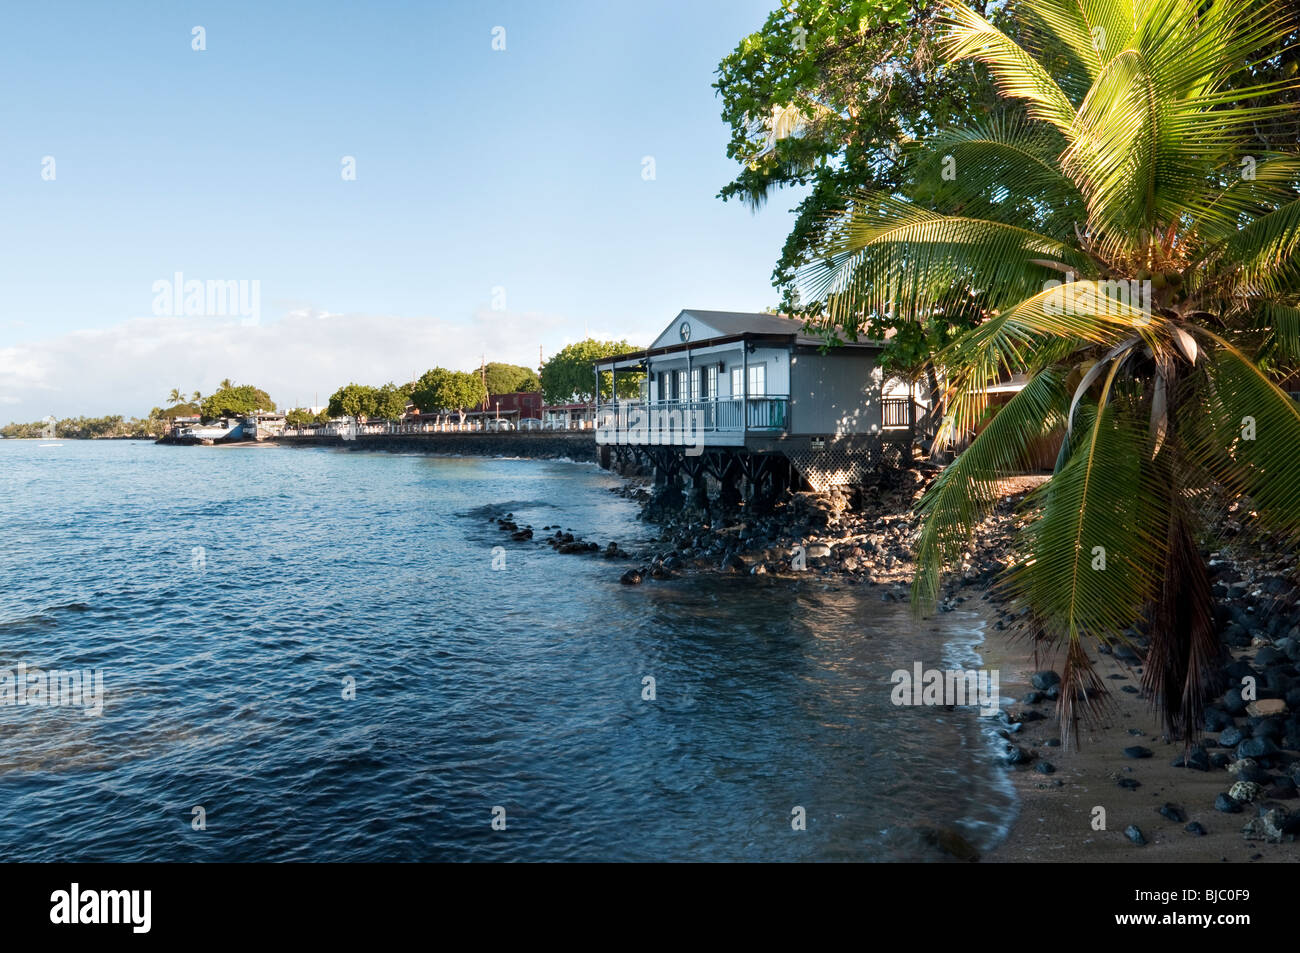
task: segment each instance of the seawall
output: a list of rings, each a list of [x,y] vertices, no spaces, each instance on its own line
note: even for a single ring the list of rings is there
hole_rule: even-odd
[[[274,441],[281,446],[331,447],[350,450],[413,453],[476,455],[546,459],[566,458],[578,462],[597,462],[597,448],[594,433],[516,432],[511,433],[453,432],[418,434],[361,434],[346,440],[338,436],[279,436]]]

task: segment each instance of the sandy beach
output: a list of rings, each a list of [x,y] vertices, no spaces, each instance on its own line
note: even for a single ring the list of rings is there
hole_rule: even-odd
[[[1036,756],[1034,762],[1010,768],[1020,802],[1020,812],[1006,841],[982,859],[986,862],[1206,862],[1251,863],[1300,861],[1300,844],[1244,840],[1241,829],[1256,812],[1251,804],[1235,815],[1214,810],[1215,795],[1227,790],[1235,779],[1223,768],[1200,771],[1170,766],[1183,752],[1183,743],[1165,741],[1158,719],[1142,695],[1122,692],[1121,685],[1140,687],[1141,671],[1109,656],[1096,656],[1101,677],[1114,687],[1109,710],[1093,724],[1081,727],[1077,745],[1061,736],[1052,701],[1030,706],[1015,703],[1010,712],[1038,711],[1048,717],[1024,725],[1015,741]],[[990,626],[981,651],[986,668],[1000,670],[1003,697],[1021,698],[1031,689],[1030,677],[1034,671],[1059,667],[1059,660],[1040,658],[1036,665],[1025,641]],[[1151,758],[1127,759],[1122,750],[1136,744],[1152,750]],[[1137,846],[1124,831],[1136,824],[1148,843]],[[1094,808],[1105,808],[1105,830],[1093,830]],[[1158,812],[1170,803],[1185,816],[1179,823]],[[1199,822],[1207,833],[1199,837],[1184,830],[1189,822]],[[1056,769],[1050,776],[1035,769],[1039,761],[1046,760]],[[1135,790],[1118,786],[1121,778],[1139,782]],[[1061,747],[1048,747],[1043,742],[1059,738]],[[1253,654],[1234,651],[1234,658]]]

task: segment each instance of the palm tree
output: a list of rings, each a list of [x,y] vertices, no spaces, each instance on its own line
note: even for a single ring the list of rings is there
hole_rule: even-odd
[[[184,396],[179,389],[173,388],[170,392],[168,399],[169,405],[175,405],[184,402]]]
[[[909,151],[913,185],[906,193],[854,195],[838,220],[824,259],[808,265],[801,278],[809,300],[824,300],[826,328],[854,334],[871,315],[964,316],[975,310],[979,320],[936,356],[948,401],[940,438],[958,446],[983,428],[923,496],[913,599],[921,608],[935,603],[944,570],[957,564],[997,499],[997,481],[1015,472],[1034,440],[1063,430],[1064,440],[1052,477],[1027,500],[1025,549],[1000,582],[1009,598],[1027,609],[1032,633],[1065,658],[1059,713],[1066,727],[1101,704],[1105,691],[1084,646],[1127,641],[1134,625],[1150,635],[1144,680],[1172,733],[1193,737],[1220,670],[1209,574],[1199,546],[1213,538],[1218,507],[1237,500],[1260,531],[1300,542],[1300,407],[1278,388],[1264,368],[1293,366],[1300,357],[1300,155],[1250,148],[1255,128],[1295,114],[1296,79],[1257,81],[1298,29],[1289,0],[1026,0],[1021,9],[1024,48],[964,4],[952,4],[944,42],[949,59],[982,62],[1011,106],[1006,116],[948,132]],[[1028,384],[988,421],[987,386],[1012,373],[1027,373]]]
[[[202,399],[202,395],[200,391],[197,390],[193,392],[191,399],[194,403],[199,403]]]
[[[229,389],[234,387],[234,383],[232,379],[226,378],[221,381],[219,385],[219,389]]]

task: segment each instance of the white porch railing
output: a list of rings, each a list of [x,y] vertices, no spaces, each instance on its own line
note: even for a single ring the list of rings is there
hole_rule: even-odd
[[[694,430],[706,433],[778,432],[788,429],[788,397],[784,395],[722,398],[685,401],[619,401],[601,405],[597,412],[597,428],[611,436],[624,431],[662,430],[672,428]]]

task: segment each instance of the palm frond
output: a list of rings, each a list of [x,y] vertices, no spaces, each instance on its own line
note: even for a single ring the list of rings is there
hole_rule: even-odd
[[[1104,380],[1097,414],[1087,422],[1085,434],[1076,433],[1073,452],[1064,466],[1026,502],[1026,506],[1041,506],[1041,514],[1030,530],[1032,556],[1014,569],[1008,579],[1009,590],[1026,603],[1042,623],[1047,641],[1074,643],[1084,638],[1114,642],[1139,618],[1152,594],[1158,590],[1167,542],[1159,529],[1163,524],[1159,495],[1144,464],[1148,432],[1112,393],[1119,367],[1115,362]]]
[[[1274,295],[1300,290],[1300,259],[1296,253],[1300,243],[1300,199],[1296,199],[1246,225],[1224,244],[1223,256],[1226,260],[1237,265],[1235,292],[1239,294]]]
[[[914,605],[921,609],[935,605],[943,571],[958,561],[979,522],[990,513],[998,498],[997,480],[1017,472],[1031,443],[1061,424],[1066,398],[1061,371],[1048,368],[1038,374],[1002,407],[976,439],[935,479],[917,508],[924,521],[916,549],[916,571],[912,588]]]
[[[1047,70],[1032,56],[982,16],[961,2],[952,2],[948,19],[950,30],[941,42],[948,57],[953,60],[972,58],[984,63],[992,74],[1000,92],[1005,96],[1025,100],[1030,116],[1052,124],[1063,133],[1068,133],[1072,126],[1075,110],[1072,103]]]
[[[1046,288],[994,316],[963,335],[936,356],[936,364],[946,369],[949,382],[946,395],[949,410],[936,439],[941,447],[962,439],[984,412],[986,387],[1006,377],[1064,359],[1067,354],[1082,346],[1109,346],[1135,335],[1155,345],[1159,328],[1149,312],[1118,295],[1111,295],[1107,283],[1084,279]]]
[[[1083,197],[1072,180],[1061,171],[1058,158],[1065,147],[1065,140],[1049,126],[1015,119],[994,119],[965,128],[948,130],[926,141],[923,149],[917,151],[914,176],[919,192],[937,207],[951,213],[1033,227],[1056,239],[1072,238],[1069,227],[1083,216]]]
[[[1240,350],[1218,335],[1201,328],[1198,333],[1216,345],[1208,360],[1201,365],[1208,386],[1199,390],[1201,404],[1184,417],[1184,443],[1197,462],[1213,475],[1225,490],[1250,500],[1263,526],[1295,542],[1300,540],[1300,404],[1284,392]]]
[[[1087,263],[1064,242],[1014,225],[963,216],[945,216],[892,196],[866,193],[855,197],[847,215],[838,216],[827,238],[826,256],[804,267],[798,276],[803,301],[826,301],[832,320],[844,327],[854,327],[866,314],[923,316],[947,306],[955,308],[975,294],[983,294],[991,306],[1023,299],[1039,288],[1056,270],[1043,264],[1044,260],[1081,268]]]

